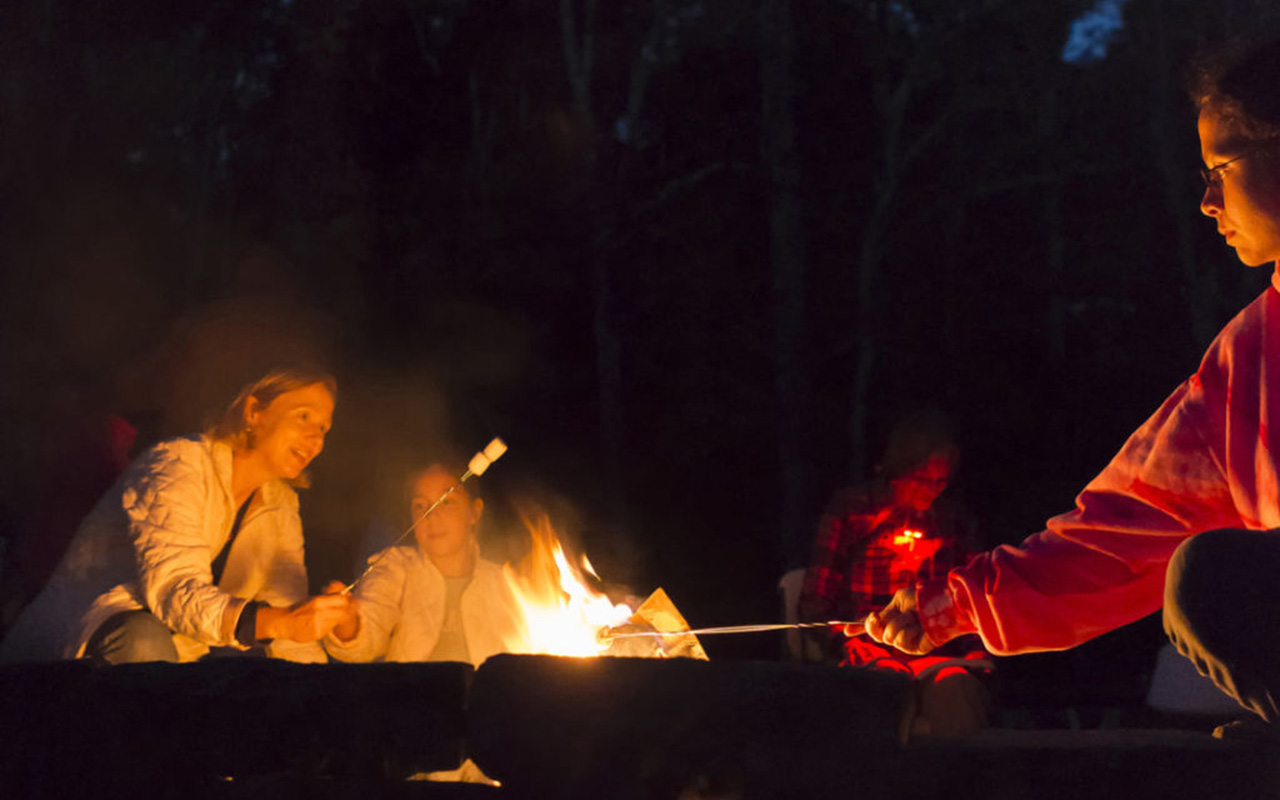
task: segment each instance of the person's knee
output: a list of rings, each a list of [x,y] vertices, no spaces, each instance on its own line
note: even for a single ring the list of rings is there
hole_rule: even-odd
[[[1237,529],[1227,528],[1206,531],[1186,539],[1176,549],[1170,563],[1180,562],[1181,568],[1194,571],[1219,562],[1224,556],[1229,557],[1230,552],[1248,544],[1260,532]]]
[[[1165,629],[1181,653],[1188,655],[1194,650],[1216,653],[1234,660],[1254,658],[1255,652],[1270,652],[1268,643],[1280,634],[1280,623],[1274,612],[1280,608],[1280,597],[1273,588],[1274,576],[1280,573],[1280,531],[1224,529],[1204,532],[1183,542],[1171,557],[1166,575],[1163,611]]]
[[[138,610],[117,615],[103,625],[112,627],[100,636],[96,635],[87,654],[112,664],[135,663],[154,661],[177,662],[178,657],[171,630],[150,612]]]
[[[1225,595],[1222,590],[1226,572],[1240,564],[1239,552],[1250,544],[1250,537],[1258,537],[1258,532],[1233,529],[1219,529],[1204,532],[1182,542],[1173,553],[1166,572],[1164,606],[1167,614],[1170,608],[1179,609],[1185,614],[1187,609],[1202,607]]]
[[[916,718],[912,721],[911,732],[913,736],[957,737],[975,734],[987,727],[990,699],[989,693],[980,678],[960,668],[952,668],[917,683],[918,709]]]

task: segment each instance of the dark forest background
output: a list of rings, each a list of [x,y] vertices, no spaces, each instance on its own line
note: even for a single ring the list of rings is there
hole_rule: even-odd
[[[775,620],[781,573],[805,562],[817,513],[835,488],[869,476],[891,423],[908,410],[937,406],[952,416],[965,454],[952,491],[980,520],[989,545],[1018,540],[1061,511],[1175,385],[1192,372],[1213,333],[1267,284],[1270,269],[1244,269],[1197,211],[1199,154],[1183,70],[1203,46],[1271,25],[1277,13],[1263,0],[1131,0],[1105,58],[1077,64],[1061,59],[1070,25],[1092,2],[1025,0],[250,0],[201,4],[33,0],[0,7],[0,532],[16,542],[58,505],[103,414],[120,414],[141,430],[139,444],[198,429],[240,384],[275,360],[319,359],[333,365],[341,386],[336,425],[302,502],[313,584],[346,577],[371,519],[389,519],[406,469],[445,452],[465,457],[499,434],[512,450],[481,482],[493,512],[492,549],[516,548],[511,497],[538,497],[605,579],[645,592],[662,585],[695,626]],[[776,639],[708,641],[712,655],[775,654]]]

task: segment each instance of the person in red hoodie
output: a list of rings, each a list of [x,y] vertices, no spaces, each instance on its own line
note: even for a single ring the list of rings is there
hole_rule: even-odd
[[[1280,713],[1280,596],[1273,587],[1280,566],[1280,423],[1280,368],[1280,276],[1216,336],[1198,368],[1131,437],[1107,467],[1078,494],[1075,509],[1049,520],[1046,529],[1013,546],[1000,546],[941,576],[900,590],[885,608],[867,619],[864,630],[876,640],[910,653],[925,653],[962,634],[977,632],[991,652],[1002,655],[1069,648],[1162,609],[1165,629],[1175,646],[1221,689],[1257,716],[1248,724],[1215,730],[1220,737],[1249,728],[1273,735]],[[1234,57],[1201,64],[1194,87],[1205,185],[1200,207],[1245,265],[1258,266],[1280,261],[1280,50],[1279,40]]]

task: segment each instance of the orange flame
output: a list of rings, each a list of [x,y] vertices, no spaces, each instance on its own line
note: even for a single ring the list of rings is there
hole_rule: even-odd
[[[599,579],[587,558],[581,557],[581,570],[570,563],[546,514],[538,514],[533,519],[525,518],[532,540],[531,551],[515,570],[509,564],[504,567],[505,577],[522,613],[523,652],[567,656],[597,656],[609,646],[598,639],[601,629],[625,624],[634,611],[625,604],[615,604],[605,595],[591,588],[583,574]]]

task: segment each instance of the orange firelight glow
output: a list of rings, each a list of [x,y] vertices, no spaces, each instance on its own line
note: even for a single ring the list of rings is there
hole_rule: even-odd
[[[622,625],[631,617],[634,610],[624,604],[615,604],[604,594],[591,588],[585,576],[600,581],[585,554],[581,559],[581,568],[576,567],[569,561],[553,528],[545,515],[525,520],[532,538],[532,549],[515,570],[509,564],[504,567],[506,580],[522,611],[524,644],[522,652],[566,656],[598,656],[610,645],[597,636],[602,629]]]

